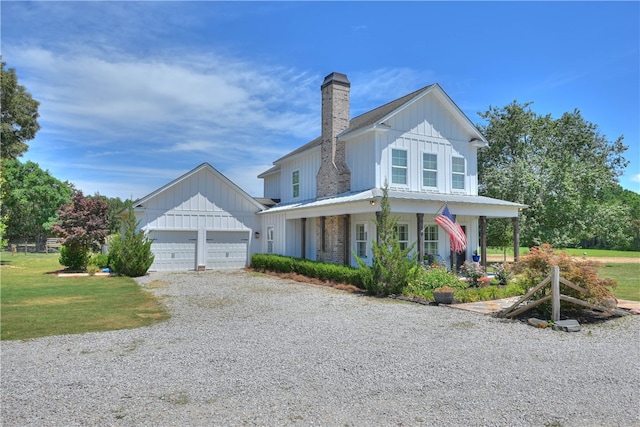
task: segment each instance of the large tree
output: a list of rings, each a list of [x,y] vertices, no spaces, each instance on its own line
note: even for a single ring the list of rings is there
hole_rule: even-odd
[[[617,180],[628,163],[622,156],[627,147],[623,145],[623,136],[611,142],[600,134],[597,126],[585,120],[578,110],[564,114],[557,120],[548,115],[541,116],[530,110],[530,103],[522,104],[515,102],[501,108],[492,107],[480,115],[487,123],[479,127],[490,143],[489,148],[480,151],[478,157],[479,179],[479,192],[484,195],[530,205],[521,215],[521,242],[526,245],[538,245],[542,243],[551,243],[560,247],[572,246],[594,234],[596,225],[593,216],[598,214],[597,207],[612,188],[618,185]],[[490,222],[489,227],[501,226]]]
[[[40,127],[37,120],[39,116],[38,111],[39,102],[33,99],[31,95],[19,82],[14,68],[5,70],[6,63],[2,61],[0,56],[0,104],[1,108],[0,121],[1,159],[16,159],[29,149],[26,142],[34,138]]]
[[[51,227],[56,217],[56,213],[60,206],[69,202],[74,187],[69,183],[61,181],[55,178],[47,171],[42,170],[37,163],[29,161],[24,164],[17,160],[3,160],[2,165],[2,177],[4,181],[2,189],[2,202],[0,215],[6,218],[6,238],[10,240],[27,239],[35,239],[38,245],[43,248]]]
[[[128,200],[122,201],[119,197],[111,198],[97,193],[92,196],[87,196],[91,198],[104,201],[108,207],[108,227],[110,231],[110,234],[116,233],[121,231],[122,226],[122,220],[119,215],[127,209],[132,204],[132,200]]]

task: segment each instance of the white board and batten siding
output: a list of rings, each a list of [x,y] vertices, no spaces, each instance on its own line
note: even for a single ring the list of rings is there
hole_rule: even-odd
[[[375,187],[383,187],[385,180],[389,180],[389,187],[408,191],[448,193],[460,193],[477,196],[477,150],[469,142],[469,134],[451,112],[447,110],[439,100],[432,96],[428,96],[413,104],[387,120],[390,127],[389,131],[378,135],[381,150],[379,175]],[[391,184],[391,162],[393,149],[407,150],[408,169],[407,174],[408,181],[406,186]],[[422,161],[424,153],[436,154],[438,172],[437,187],[424,187],[422,181]],[[465,190],[453,189],[451,179],[452,157],[461,157],[465,159]]]
[[[471,135],[467,123],[461,122],[457,114],[452,112],[448,102],[443,102],[439,94],[431,93],[385,118],[384,127],[349,138],[346,144],[346,161],[351,173],[351,191],[360,191],[372,188],[382,188],[387,180],[391,189],[417,192],[457,193],[477,195],[477,149],[469,143]],[[407,175],[408,180],[407,185],[399,185],[391,183],[391,156],[394,148],[407,151],[408,168]],[[438,178],[437,187],[425,187],[422,182],[422,162],[424,153],[437,154]],[[465,190],[453,189],[451,183],[452,156],[465,158]]]
[[[320,166],[320,149],[315,149],[308,152],[287,160],[282,163],[281,167],[280,184],[281,188],[280,195],[282,203],[287,203],[296,202],[304,200],[315,199],[317,192],[316,179]],[[298,197],[294,197],[292,181],[292,175],[294,171],[298,171],[299,175],[299,192]]]
[[[153,239],[152,250],[155,256],[150,271],[169,271],[234,268],[242,268],[249,264],[251,255],[258,249],[253,237],[255,232],[259,230],[259,219],[256,213],[262,209],[259,204],[208,164],[203,164],[189,173],[137,202],[135,210],[142,229]]]

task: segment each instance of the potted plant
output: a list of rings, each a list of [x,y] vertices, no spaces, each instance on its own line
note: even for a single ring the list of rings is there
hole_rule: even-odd
[[[475,262],[479,262],[480,260],[480,256],[478,252],[478,250],[474,250],[472,256],[473,261]]]
[[[433,290],[433,294],[435,302],[439,304],[452,304],[453,302],[455,292],[453,288],[449,286],[443,286],[437,288]]]

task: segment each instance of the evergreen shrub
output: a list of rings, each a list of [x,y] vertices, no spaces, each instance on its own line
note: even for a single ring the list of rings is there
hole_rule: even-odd
[[[143,230],[136,231],[139,224],[135,217],[132,206],[129,206],[128,211],[122,223],[123,227],[122,233],[114,235],[110,242],[109,255],[109,263],[112,271],[118,274],[133,277],[144,276],[155,259],[151,249],[152,240],[148,238]]]

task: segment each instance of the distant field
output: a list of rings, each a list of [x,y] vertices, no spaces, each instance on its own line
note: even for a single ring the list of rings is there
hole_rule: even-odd
[[[143,290],[133,279],[125,277],[58,277],[56,273],[61,267],[58,262],[59,254],[21,254],[13,255],[3,251],[0,263],[2,279],[0,285],[1,339],[27,339],[53,335],[70,334],[133,328],[153,324],[169,317],[165,307],[150,293]]]
[[[569,249],[564,249],[569,255],[578,257],[597,258],[634,258],[640,262],[640,252],[636,251],[619,251],[595,249],[585,249],[567,248]],[[503,255],[503,251],[499,249],[487,249],[487,255]],[[530,249],[527,247],[520,247],[520,255],[528,253]],[[509,248],[506,252],[507,258],[513,258],[513,248]]]
[[[602,266],[599,270],[599,276],[605,278],[610,278],[617,281],[618,285],[613,291],[617,298],[629,300],[640,301],[640,252],[634,251],[618,251],[591,249],[579,249],[571,248],[565,250],[569,255],[580,258],[584,258],[601,262]],[[504,256],[502,251],[493,249],[488,249],[487,254],[488,261],[497,262],[502,261]],[[507,261],[513,261],[513,249],[507,251]],[[523,255],[529,252],[529,247],[522,247],[519,254]]]

